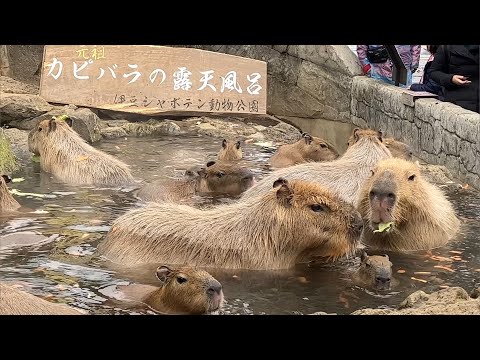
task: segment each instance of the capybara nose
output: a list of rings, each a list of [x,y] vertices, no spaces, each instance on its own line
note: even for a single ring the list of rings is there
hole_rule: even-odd
[[[396,195],[393,193],[388,191],[384,191],[377,189],[372,189],[369,194],[371,199],[375,198],[375,197],[380,200],[387,199],[391,201],[393,201],[396,199]]]
[[[391,279],[386,277],[376,277],[376,281],[380,284],[386,284],[390,283]]]
[[[207,294],[210,296],[214,296],[216,294],[220,294],[222,290],[222,285],[218,282],[210,284],[210,285],[207,290]]]

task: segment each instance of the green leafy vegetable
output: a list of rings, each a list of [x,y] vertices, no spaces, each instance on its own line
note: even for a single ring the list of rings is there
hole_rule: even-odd
[[[25,181],[26,180],[22,177],[23,178],[15,178],[10,181],[13,183],[17,183]]]
[[[388,232],[391,228],[394,223],[395,222],[389,222],[387,223],[380,223],[378,226],[378,230],[374,230],[373,232],[375,233]]]

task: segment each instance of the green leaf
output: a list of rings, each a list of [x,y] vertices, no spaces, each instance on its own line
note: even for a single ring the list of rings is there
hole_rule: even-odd
[[[15,178],[10,181],[13,183],[17,183],[25,181],[26,180],[22,177],[23,178]]]
[[[40,156],[38,155],[33,155],[31,159],[33,163],[34,162],[39,163],[40,161]]]
[[[68,117],[70,116],[63,114],[65,115],[62,115],[56,118],[56,120],[64,121],[70,118]]]
[[[374,230],[373,232],[375,233],[388,232],[391,228],[394,223],[395,222],[389,222],[387,223],[380,223],[378,226],[378,230]]]

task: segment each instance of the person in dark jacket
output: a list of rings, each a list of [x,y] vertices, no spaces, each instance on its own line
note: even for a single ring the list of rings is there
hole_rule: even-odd
[[[438,50],[432,63],[429,69],[429,77],[444,87],[444,100],[455,104],[472,111],[479,112],[479,100],[480,96],[479,89],[479,45],[442,45]]]
[[[427,49],[431,55],[427,61],[424,67],[424,72],[422,82],[418,84],[413,84],[410,86],[410,90],[415,91],[424,91],[439,95],[438,99],[443,101],[443,93],[442,86],[430,78],[428,71],[429,71],[432,62],[438,49],[439,45],[427,45]]]

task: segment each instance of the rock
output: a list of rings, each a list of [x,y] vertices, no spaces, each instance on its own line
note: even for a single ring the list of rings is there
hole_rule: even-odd
[[[79,108],[79,109],[72,111],[67,112],[67,114],[73,121],[72,128],[84,139],[88,142],[93,143],[101,140],[102,136],[100,133],[100,120],[97,115],[93,113],[90,109],[84,108]]]
[[[39,87],[35,85],[26,84],[6,76],[0,76],[0,92],[6,93],[23,94],[39,95]]]
[[[18,169],[17,159],[12,150],[11,142],[9,138],[4,129],[0,128],[0,175],[9,174]]]
[[[352,315],[480,315],[480,299],[470,297],[465,290],[459,287],[452,287],[444,289],[428,294],[422,291],[415,292],[410,295],[399,305],[397,309],[364,309],[353,312]]]
[[[181,131],[180,126],[170,121],[168,121],[154,126],[154,133],[157,134],[169,134],[167,135],[179,134]]]
[[[26,164],[30,163],[31,158],[32,154],[28,148],[28,132],[26,131],[13,128],[5,129],[4,128],[4,132],[10,142],[12,151],[15,156],[22,164]]]
[[[126,132],[128,135],[137,137],[150,136],[154,133],[155,129],[156,128],[152,125],[144,123],[128,123],[122,126],[122,127]]]
[[[39,116],[32,118],[14,121],[11,122],[10,125],[22,130],[30,130],[37,126],[40,121],[47,120],[51,119],[54,116],[59,116],[63,114],[68,114],[78,108],[74,105],[66,105],[64,106],[56,106],[51,110]]]
[[[55,240],[59,235],[53,235],[49,237],[33,232],[29,231],[24,231],[22,232],[18,232],[5,235],[0,237],[0,249],[13,248],[36,245],[44,244]]]
[[[18,94],[2,93],[0,99],[0,112],[1,126],[15,120],[30,119],[43,114],[53,109],[53,106],[51,105],[38,95],[24,94]]]
[[[328,313],[320,311],[321,312],[316,312],[308,315],[338,315],[335,313]]]
[[[301,132],[295,127],[282,121],[277,121],[279,122],[275,126],[266,128],[263,132],[266,138],[277,143],[284,144],[294,143],[302,138]]]
[[[422,164],[421,169],[422,174],[426,179],[428,181],[432,183],[437,185],[454,184],[452,180],[452,176],[449,170],[444,166],[440,165]]]
[[[127,132],[121,127],[116,126],[118,127],[110,127],[102,128],[100,132],[103,138],[108,139],[112,139],[121,137],[125,137],[127,136]]]
[[[265,139],[265,138],[264,134],[260,133],[261,132],[257,132],[249,136],[250,139],[258,140],[261,141]]]
[[[9,64],[11,72],[11,77],[15,79],[26,83],[33,84],[38,86],[40,82],[40,73],[43,56],[44,45],[6,45],[8,54]]]
[[[474,288],[470,294],[470,297],[474,299],[478,299],[480,296],[480,286],[476,286],[478,287]]]

